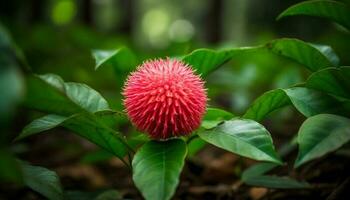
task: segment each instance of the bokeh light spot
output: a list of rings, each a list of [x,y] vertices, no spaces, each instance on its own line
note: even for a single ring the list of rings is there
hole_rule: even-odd
[[[76,14],[76,3],[71,0],[61,0],[54,3],[52,11],[52,20],[55,24],[60,25],[64,25],[70,23],[75,16]]]
[[[187,20],[179,19],[181,20],[177,20],[172,23],[169,30],[169,36],[172,41],[179,42],[186,42],[190,40],[193,36],[195,32],[194,25],[193,27],[192,23]]]
[[[168,38],[167,31],[170,25],[170,17],[166,10],[157,8],[158,9],[152,9],[147,12],[144,16],[142,22],[142,28],[143,32],[147,35],[148,38],[150,43],[155,46],[163,46],[167,44],[168,42]]]

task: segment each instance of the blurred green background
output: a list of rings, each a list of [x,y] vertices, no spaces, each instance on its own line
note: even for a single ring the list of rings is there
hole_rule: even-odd
[[[206,47],[218,49],[241,46],[248,46],[262,44],[274,38],[289,37],[294,37],[313,43],[331,45],[340,58],[341,64],[348,63],[350,59],[346,52],[350,42],[348,35],[336,25],[321,19],[306,17],[296,17],[275,21],[276,16],[286,8],[300,1],[292,0],[281,1],[277,0],[180,0],[174,1],[164,0],[32,0],[24,0],[2,1],[0,8],[0,19],[4,26],[8,28],[18,46],[23,50],[29,64],[35,73],[56,73],[68,81],[83,82],[103,93],[106,97],[112,100],[120,91],[121,83],[115,85],[118,74],[113,73],[111,68],[103,68],[94,72],[94,61],[91,55],[91,49],[114,49],[125,46],[130,48],[141,61],[148,58],[163,57],[167,56],[172,57],[180,56],[197,48]],[[241,114],[255,97],[268,89],[288,86],[303,80],[305,72],[300,68],[294,67],[294,63],[269,55],[260,54],[236,58],[211,76],[208,80],[208,87],[211,100],[210,104],[225,107],[237,114]]]

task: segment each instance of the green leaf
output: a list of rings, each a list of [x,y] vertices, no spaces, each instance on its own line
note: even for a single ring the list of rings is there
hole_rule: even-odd
[[[91,112],[91,113],[103,110],[108,110],[109,108],[107,101],[96,91],[84,84],[76,83],[65,83],[59,76],[51,74],[45,74],[47,75],[36,76],[38,75],[31,76],[27,79],[27,83],[28,87],[27,96],[25,103],[28,107],[40,110],[41,111],[57,114],[66,116],[82,112]]]
[[[347,67],[333,68],[329,68],[321,70],[312,74],[307,81],[306,86],[310,88],[316,89],[330,94],[350,99],[350,67],[346,66]]]
[[[192,66],[197,72],[203,76],[207,76],[211,72],[215,70],[225,63],[229,61],[235,57],[244,54],[257,52],[261,51],[265,51],[284,57],[288,58],[296,62],[301,64],[307,68],[311,71],[316,71],[323,68],[330,67],[334,66],[334,58],[331,58],[329,52],[322,49],[322,51],[310,44],[297,39],[284,38],[271,41],[263,45],[256,46],[252,47],[244,47],[221,50],[199,49],[195,50],[189,54],[184,56],[182,59],[184,62]]]
[[[330,96],[318,91],[306,88],[300,87],[293,88],[287,89],[284,90],[286,94],[290,99],[295,108],[302,114],[307,117],[313,116],[322,113],[337,113],[342,114],[342,113],[347,114],[346,112],[344,113],[345,105],[344,103]]]
[[[241,177],[243,181],[250,179],[255,177],[260,176],[264,174],[274,168],[278,166],[277,164],[273,163],[260,163],[256,164],[247,169],[243,172]]]
[[[256,99],[243,116],[243,118],[252,119],[257,121],[261,121],[262,120],[270,113],[275,110],[291,104],[290,100],[287,96],[283,89],[278,89],[270,91],[269,91],[265,93]]]
[[[56,173],[52,171],[42,167],[35,166],[29,165],[25,163],[22,163],[23,176],[25,185],[26,185],[35,191],[39,193],[47,198],[51,200],[60,200],[64,199],[63,190],[62,190],[59,178]]]
[[[205,147],[207,143],[202,139],[198,137],[197,137],[193,139],[188,143],[187,147],[188,149],[188,157],[194,157],[197,153],[198,152]]]
[[[249,179],[254,178],[254,177],[263,175],[268,172],[279,166],[280,165],[278,165],[274,163],[268,163],[264,162],[262,163],[258,163],[248,168],[242,173],[242,177],[243,181],[247,179]],[[287,156],[289,154],[295,149],[296,149],[297,143],[296,141],[297,139],[296,135],[291,141],[286,143],[282,145],[278,151],[279,155],[283,157]]]
[[[278,89],[266,92],[261,96],[255,100],[253,104],[251,105],[242,118],[252,119],[258,121],[262,120],[270,113],[278,109],[288,105],[292,105],[301,113],[307,117],[322,113],[342,113],[346,114],[346,110],[344,111],[346,104],[330,96],[318,91],[311,89],[300,87],[293,87],[295,88],[283,89]]]
[[[84,84],[78,83],[65,83],[65,88],[66,94],[70,100],[71,100],[77,105],[83,109],[90,112],[95,112],[109,109],[109,106],[107,102],[99,93],[88,86]]]
[[[299,152],[294,166],[298,167],[307,162],[313,159],[318,158],[322,156],[339,148],[350,140],[350,119],[348,118],[330,114],[321,114],[309,118],[303,123],[299,130],[298,135]]]
[[[120,134],[107,126],[105,121],[109,120],[106,116],[106,111],[101,111],[93,114],[89,114],[85,113],[73,115],[71,117],[67,117],[56,115],[51,114],[35,120],[24,128],[20,135],[15,139],[17,140],[22,139],[31,135],[37,134],[44,131],[60,126],[62,126],[70,130],[92,142],[116,156],[121,159],[125,156],[127,151],[129,147],[128,146]],[[109,110],[109,117],[113,117],[114,112]],[[104,116],[103,118],[100,116]]]
[[[92,50],[92,54],[95,60],[95,70],[96,70],[102,65],[108,61],[108,60],[117,55],[120,50],[121,49],[116,49],[118,50]]]
[[[92,50],[92,53],[94,58],[96,62],[95,66],[95,70],[104,65],[108,65],[109,64],[113,66],[117,71],[127,71],[127,72],[131,71],[136,68],[136,66],[138,63],[136,56],[127,48],[123,47],[115,50]]]
[[[323,52],[319,51],[317,48],[310,44],[297,39],[292,39],[287,38],[283,39],[279,39],[271,41],[266,44],[266,48],[273,53],[277,55],[286,57],[301,64],[311,71],[317,71],[321,69],[334,66],[333,64]]]
[[[150,200],[167,200],[172,197],[179,182],[179,176],[184,164],[187,151],[185,141],[178,139],[169,140],[161,142],[155,141],[150,141],[143,145],[135,155],[132,162],[133,170],[133,179],[136,186],[141,192],[145,199]]]
[[[65,93],[64,82],[58,76],[54,75],[46,75],[46,78],[34,75],[27,78],[27,95],[25,99],[25,105],[33,109],[36,109],[45,112],[53,113],[61,115],[65,115],[65,116],[77,113],[84,111],[68,98]]]
[[[202,139],[216,146],[236,154],[253,159],[263,161],[268,161],[280,164],[282,163],[280,159],[275,151],[270,134],[263,126],[256,122],[252,120],[242,119],[233,119],[228,121],[224,121],[224,123],[219,125],[213,129],[204,131],[199,131],[198,134]]]
[[[218,51],[207,49],[198,49],[183,57],[182,60],[190,65],[196,70],[198,74],[205,76],[216,69],[223,64],[231,59],[232,59],[233,56],[249,52],[253,52],[257,50],[262,47],[244,47],[240,48],[236,48],[227,50],[218,50]]]
[[[308,183],[304,182],[300,182],[296,180],[292,179],[288,177],[283,177],[264,175],[262,175],[260,176],[249,177],[243,180],[243,182],[249,185],[251,185],[261,187],[271,188],[288,189],[299,189],[311,187]]]
[[[113,154],[123,160],[123,157],[127,154],[127,150],[131,150],[126,141],[122,138],[121,134],[108,127],[101,121],[92,115],[85,115],[81,114],[75,116],[71,119],[64,122],[63,126],[74,132],[80,136],[87,139]]]
[[[126,142],[122,135],[110,128],[115,124],[114,116],[115,112],[110,110],[107,101],[97,92],[86,85],[77,83],[66,83],[57,75],[48,74],[39,76],[30,76],[27,81],[28,83],[28,93],[26,101],[27,106],[43,111],[56,114],[50,115],[35,121],[26,127],[19,137],[19,139],[61,125],[71,130],[81,136],[98,145],[122,159],[125,155],[127,149],[131,149]]]
[[[203,118],[201,126],[204,128],[209,129],[210,129],[218,125],[222,121],[231,119],[235,116],[233,114],[224,110],[219,109],[215,108],[208,108],[206,113],[204,117]]]
[[[15,141],[22,139],[31,135],[33,135],[44,131],[49,130],[56,127],[60,125],[70,117],[67,117],[53,114],[49,114],[33,121],[25,127],[24,128],[20,134],[15,139]]]
[[[340,61],[338,56],[330,46],[319,44],[311,44],[311,45],[319,50],[323,55],[327,57],[327,59],[334,65],[332,66],[337,66],[339,65],[339,61]]]
[[[280,14],[277,18],[277,20],[288,16],[301,15],[306,15],[319,17],[326,18],[328,19],[336,22],[350,30],[350,9],[344,4],[340,2],[324,0],[316,0],[314,1],[306,1],[292,6],[287,9]]]

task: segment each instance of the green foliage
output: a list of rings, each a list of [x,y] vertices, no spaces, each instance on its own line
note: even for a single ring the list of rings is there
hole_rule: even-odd
[[[138,63],[138,61],[135,55],[127,48],[123,47],[115,50],[93,50],[92,53],[96,63],[95,66],[95,70],[104,65],[109,65],[113,66],[116,71],[124,71],[129,72],[133,70]]]
[[[313,159],[318,158],[328,153],[337,149],[350,140],[350,119],[343,117],[335,115],[327,114],[321,114],[309,118],[303,123],[299,130],[298,135],[299,153],[295,163],[295,167],[298,167],[307,162]]]
[[[82,112],[89,112],[91,113],[103,110],[108,110],[109,108],[107,101],[97,92],[88,86],[84,84],[78,83],[65,83],[59,76],[51,74],[41,75],[42,76],[35,75],[28,77],[27,82],[27,87],[28,93],[25,103],[27,106],[41,111],[64,115],[69,115]]]
[[[297,39],[292,39],[287,38],[283,39],[274,40],[266,44],[266,48],[273,53],[290,59],[301,64],[311,71],[316,71],[328,67],[335,66],[332,62],[333,59],[330,60],[328,54],[323,54],[326,52],[320,50],[313,45],[302,41]]]
[[[112,116],[116,113],[112,111],[102,111],[92,114],[77,114],[67,117],[51,114],[35,120],[24,128],[22,132],[16,139],[17,140],[22,139],[28,136],[40,133],[43,131],[51,129],[60,126],[62,126],[74,132],[82,137],[87,139],[113,154],[121,159],[125,156],[129,147],[119,133],[115,131],[106,125],[106,120],[111,120],[107,118],[114,117]]]
[[[21,166],[23,173],[24,184],[32,189],[37,192],[44,196],[50,200],[62,200],[64,199],[64,195],[59,178],[56,173],[45,168],[36,166],[34,166],[21,162]]]
[[[334,66],[338,66],[340,61],[339,58],[332,48],[330,46],[318,44],[311,44],[312,46],[316,48],[326,57],[327,57],[327,58],[333,65]]]
[[[208,107],[207,112],[203,118],[201,126],[206,129],[210,129],[213,128],[223,121],[226,120],[228,120],[234,117],[235,116],[231,113],[224,110],[219,109],[215,108],[209,108]]]
[[[163,142],[151,141],[142,146],[136,154],[132,162],[133,170],[133,179],[137,188],[141,191],[142,195],[148,200],[169,200],[175,192],[175,190],[179,182],[179,176],[184,164],[184,163],[187,152],[185,141],[178,139],[164,141]]]
[[[36,120],[24,128],[23,132],[16,138],[19,139],[51,129],[58,126],[62,126],[71,130],[115,155],[121,159],[126,155],[128,149],[131,149],[121,134],[111,128],[114,125],[116,112],[109,110],[108,102],[97,92],[84,84],[74,83],[65,83],[58,75],[50,75],[32,76],[28,77],[28,89],[30,93],[26,99],[26,105],[48,113],[53,113]]]
[[[268,114],[276,110],[288,105],[292,105],[300,112],[307,117],[322,113],[338,113],[346,115],[349,110],[346,110],[346,103],[338,100],[333,97],[323,93],[315,90],[302,87],[293,87],[295,88],[283,89],[278,89],[266,92],[263,95],[256,99],[249,109],[246,112],[243,117],[254,120],[259,121],[263,120]]]
[[[306,86],[312,88],[325,92],[329,94],[350,99],[350,67],[341,67],[339,68],[329,68],[313,73],[308,79],[306,83]]]
[[[320,17],[329,19],[338,23],[342,25],[348,29],[350,29],[350,9],[344,4],[340,2],[335,1],[323,0],[317,0],[313,1],[306,1],[292,6],[287,9],[280,14],[277,18],[278,20],[285,17],[289,16],[300,15],[306,15]]]
[[[196,138],[191,139],[190,137],[191,141],[189,142],[188,143],[188,154],[187,154],[190,158],[195,156],[197,153],[198,152],[205,147],[207,143],[202,139],[198,137],[192,136]]]
[[[199,131],[198,134],[202,139],[214,145],[236,154],[257,160],[264,161],[268,161],[273,162],[278,164],[282,164],[282,162],[275,151],[273,146],[272,139],[268,131],[260,124],[252,120],[244,119],[233,119],[228,121],[227,121],[210,130],[203,131]]]
[[[333,51],[329,48],[326,50],[318,48],[311,44],[302,41],[297,39],[284,38],[271,41],[263,45],[252,47],[244,47],[221,50],[199,49],[194,51],[187,55],[182,58],[183,61],[191,65],[197,72],[203,76],[207,76],[208,74],[216,69],[236,56],[244,55],[249,53],[266,51],[276,55],[288,58],[296,62],[301,64],[311,71],[316,71],[325,68],[335,66],[335,60]]]
[[[42,117],[33,121],[25,127],[24,128],[21,133],[21,134],[17,136],[15,140],[19,140],[29,136],[32,135],[54,128],[61,125],[64,121],[65,121],[70,117],[66,117],[58,115],[53,114],[49,114]]]

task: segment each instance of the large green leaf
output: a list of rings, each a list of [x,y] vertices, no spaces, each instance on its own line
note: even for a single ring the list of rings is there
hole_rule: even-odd
[[[348,6],[340,2],[335,1],[323,0],[317,0],[313,1],[306,1],[292,6],[287,9],[280,14],[277,18],[278,20],[285,17],[289,16],[300,15],[306,15],[320,17],[329,19],[338,23],[342,25],[348,29],[350,29],[350,10]]]
[[[291,104],[290,100],[287,96],[283,89],[278,89],[270,91],[269,91],[265,93],[255,100],[252,105],[251,105],[243,116],[243,118],[252,119],[257,121],[261,121],[262,120],[270,113],[275,110]]]
[[[36,134],[44,131],[49,130],[56,127],[61,125],[64,121],[65,121],[70,117],[60,116],[62,115],[48,114],[50,115],[46,115],[33,121],[25,127],[24,128],[20,134],[15,138],[15,141],[28,137],[28,136]]]
[[[213,128],[221,122],[225,120],[228,120],[234,117],[235,116],[231,113],[224,110],[219,109],[215,108],[208,108],[206,113],[204,117],[203,118],[201,126],[204,128],[209,129]]]
[[[348,118],[330,114],[321,114],[309,118],[303,123],[299,130],[298,135],[299,152],[294,166],[297,167],[313,159],[318,158],[328,153],[337,149],[350,140],[350,119]]]
[[[243,182],[249,185],[251,185],[261,187],[271,188],[288,189],[296,189],[307,188],[311,186],[308,183],[304,182],[300,182],[291,178],[287,177],[283,177],[266,175],[259,175],[261,176],[248,177],[250,178],[243,179]]]
[[[318,91],[311,89],[300,87],[293,87],[295,88],[283,89],[278,89],[270,91],[265,93],[254,101],[254,102],[246,112],[243,117],[248,119],[252,119],[258,121],[262,120],[270,113],[278,109],[288,105],[292,105],[300,112],[307,117],[322,113],[337,113],[346,114],[345,103],[338,100],[328,95]]]
[[[50,200],[63,200],[64,198],[63,190],[62,190],[59,178],[56,173],[47,169],[42,167],[34,166],[24,163],[22,163],[23,176],[25,185],[44,196]]]
[[[110,110],[107,101],[97,92],[86,85],[78,83],[66,83],[57,75],[48,74],[39,76],[30,76],[28,79],[28,94],[26,100],[26,105],[33,108],[46,112],[53,113],[35,121],[26,127],[18,138],[22,138],[46,130],[62,125],[112,153],[120,158],[124,156],[128,148],[130,149],[122,135],[112,129],[115,122],[114,116],[115,112]]]
[[[271,41],[263,45],[252,47],[246,47],[236,48],[221,50],[198,49],[183,57],[182,60],[192,66],[197,72],[203,76],[207,76],[211,72],[218,68],[222,65],[236,56],[239,56],[243,54],[251,53],[261,51],[267,51],[274,54],[291,59],[292,60],[303,65],[311,71],[316,71],[323,68],[335,66],[334,63],[334,58],[330,57],[329,51],[320,50],[311,44],[295,39],[284,38]]]
[[[263,47],[260,46],[256,46],[258,47],[248,47],[236,48],[224,50],[216,50],[218,51],[207,49],[198,49],[183,57],[182,60],[186,63],[190,64],[197,72],[197,73],[203,75],[201,76],[205,76],[216,69],[220,66],[234,57],[243,53],[254,52]]]
[[[133,70],[136,66],[138,63],[136,56],[127,48],[123,47],[118,49],[112,50],[93,50],[92,53],[94,58],[96,62],[95,66],[95,70],[104,65],[112,65],[116,71],[124,71],[128,72]]]
[[[307,68],[311,71],[317,71],[324,68],[334,66],[333,64],[324,53],[317,48],[310,44],[297,39],[292,39],[287,38],[283,39],[278,39],[267,43],[266,46],[268,50],[277,55],[283,56],[297,62],[301,64]]]
[[[63,115],[69,115],[81,112],[95,112],[109,109],[108,103],[99,93],[88,86],[84,84],[76,83],[65,83],[59,76],[51,74],[48,74],[39,76],[36,75],[28,77],[27,82],[28,89],[25,104],[29,107],[43,111]]]
[[[307,81],[306,85],[307,87],[316,89],[331,94],[349,99],[350,99],[350,67],[346,66],[348,67],[333,68],[329,68],[321,70],[312,74]]]
[[[93,113],[98,111],[107,110],[109,109],[109,106],[107,102],[99,93],[88,86],[84,84],[79,83],[75,83],[69,82],[71,83],[65,83],[65,88],[66,94],[70,100],[72,100],[75,104],[79,106],[85,110]]]
[[[214,145],[236,154],[257,160],[274,162],[280,164],[282,163],[280,159],[275,151],[273,144],[272,139],[268,131],[260,124],[252,120],[244,119],[232,119],[221,124],[211,130],[199,131],[198,134],[202,139]]]
[[[169,140],[161,142],[157,141],[150,141],[143,145],[135,155],[132,162],[133,170],[133,179],[137,188],[140,190],[145,199],[150,200],[167,200],[172,197],[179,182],[179,176],[184,164],[187,151],[185,141],[178,139]]]
[[[102,148],[110,152],[121,159],[125,156],[128,149],[129,148],[127,144],[118,132],[115,131],[106,125],[106,121],[110,118],[114,117],[115,112],[111,111],[101,111],[93,114],[88,114],[84,113],[72,115],[71,117],[68,117],[52,114],[47,115],[35,120],[26,126],[16,140],[22,139],[31,135],[37,134],[50,129],[60,126],[62,126],[71,130],[81,136],[96,144]]]

